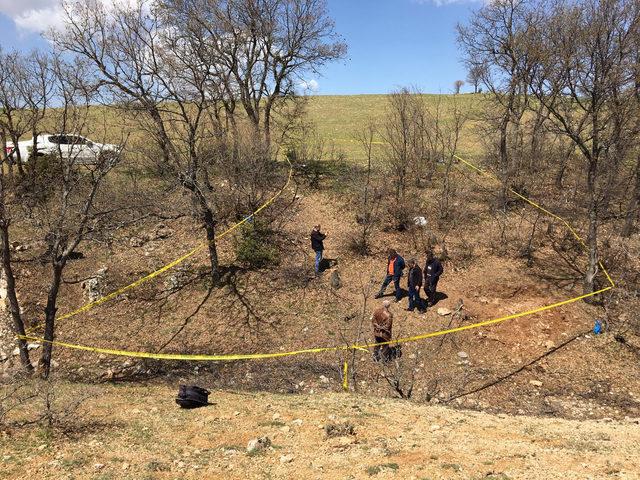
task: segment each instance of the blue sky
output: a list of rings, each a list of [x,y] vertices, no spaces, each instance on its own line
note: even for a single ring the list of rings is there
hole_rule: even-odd
[[[456,79],[465,79],[466,73],[460,62],[455,36],[455,25],[459,22],[465,22],[481,4],[479,0],[328,0],[329,12],[336,24],[336,29],[344,38],[349,48],[347,59],[326,66],[322,71],[322,76],[307,79],[315,86],[315,93],[324,94],[386,93],[401,86],[413,86],[427,93],[449,93]],[[4,49],[17,48],[26,50],[36,47],[47,47],[46,42],[39,37],[38,29],[56,22],[55,8],[56,0],[0,0],[0,43]]]
[[[450,93],[454,80],[466,78],[466,72],[459,59],[455,30],[456,23],[465,21],[481,3],[474,1],[435,2],[428,0],[329,0],[329,8],[338,32],[342,34],[349,47],[348,60],[325,67],[322,77],[318,78],[319,93],[328,94],[386,93],[400,86],[414,86],[427,93]]]

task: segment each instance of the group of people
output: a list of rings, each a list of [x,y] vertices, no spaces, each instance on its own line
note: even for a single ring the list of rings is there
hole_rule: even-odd
[[[418,309],[421,313],[425,312],[427,307],[434,304],[436,300],[436,290],[439,279],[443,272],[442,264],[434,255],[432,251],[427,251],[425,266],[422,270],[414,257],[406,261],[393,249],[388,249],[387,254],[387,261],[385,275],[382,285],[375,298],[383,297],[386,289],[393,280],[396,302],[400,301],[403,295],[403,291],[399,284],[406,266],[409,266],[407,288],[409,300],[408,311]],[[317,277],[321,272],[321,264],[323,259],[324,243],[327,235],[321,231],[321,225],[315,225],[310,234],[311,246],[315,253],[315,271]],[[424,302],[419,293],[423,286],[426,296]]]
[[[411,257],[407,262],[393,249],[388,249],[385,276],[379,291],[375,296],[376,300],[383,297],[388,286],[393,282],[395,290],[394,295],[397,303],[402,299],[403,293],[400,282],[404,272],[408,265],[407,286],[409,302],[407,310],[412,312],[416,309],[423,314],[428,306],[435,304],[438,281],[443,272],[443,267],[441,263],[434,255],[432,251],[427,251],[424,269],[420,268],[416,259]],[[371,319],[376,344],[384,344],[375,346],[373,354],[374,360],[386,362],[401,356],[400,346],[391,346],[385,343],[392,341],[393,314],[390,308],[392,303],[388,300],[384,300],[382,304],[373,313]],[[315,271],[318,276],[321,272],[321,264],[323,257],[325,234],[321,232],[321,225],[315,225],[311,233],[311,246],[315,253]],[[419,296],[423,285],[426,296],[424,300]]]
[[[436,290],[439,279],[443,272],[443,268],[441,263],[434,255],[432,251],[427,252],[424,269],[421,269],[415,258],[412,258],[405,263],[404,259],[393,249],[388,249],[388,254],[386,270],[384,279],[380,289],[375,298],[379,298],[383,297],[388,285],[393,281],[395,289],[395,298],[397,302],[401,300],[402,296],[402,290],[400,286],[400,280],[406,267],[409,266],[407,286],[409,300],[408,311],[412,311],[417,308],[419,312],[424,312],[429,305],[435,304],[436,298]],[[423,285],[426,296],[425,302],[420,298],[420,291]]]

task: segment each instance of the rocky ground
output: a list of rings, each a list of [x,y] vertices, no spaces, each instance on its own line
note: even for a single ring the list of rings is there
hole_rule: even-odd
[[[181,410],[173,401],[176,390],[165,386],[103,385],[99,387],[57,383],[54,411],[58,414],[80,394],[89,397],[67,418],[60,417],[51,429],[4,427],[0,437],[1,478],[100,479],[180,478],[271,479],[305,478],[502,479],[573,479],[640,478],[639,419],[583,421],[486,414],[398,400],[365,397],[352,394],[323,394],[285,395],[216,390],[210,395],[211,406],[194,410]],[[12,414],[13,421],[19,419],[24,412]]]

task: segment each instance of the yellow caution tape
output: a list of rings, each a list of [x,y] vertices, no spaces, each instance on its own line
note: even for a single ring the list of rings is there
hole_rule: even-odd
[[[393,340],[386,342],[301,349],[287,352],[258,353],[250,354],[182,354],[143,352],[109,349],[69,343],[65,342],[44,340],[44,338],[27,335],[17,337],[24,340],[39,343],[49,343],[56,346],[97,353],[121,356],[167,360],[202,361],[229,361],[263,359],[278,358],[304,354],[319,353],[352,350],[363,350],[378,346],[411,342],[459,332],[496,324],[509,320],[523,317],[546,311],[579,301],[599,294],[612,289],[615,285],[602,265],[600,266],[610,282],[609,286],[596,291],[530,310],[480,322],[461,326]],[[570,225],[563,219],[511,189],[509,190],[533,206],[561,221],[566,225],[577,239],[586,247],[584,242]],[[490,174],[457,156],[456,158],[480,173],[494,179]],[[343,389],[347,381],[347,362],[345,361],[343,373]],[[261,207],[256,213],[275,199],[286,187],[286,186],[266,204]],[[226,233],[246,221],[246,219],[230,228]],[[292,170],[290,170],[287,185],[291,179]]]
[[[49,341],[40,337],[26,336],[18,336],[18,338],[37,343],[49,343],[56,346],[91,352],[111,355],[164,360],[209,361],[228,361],[266,359],[277,358],[305,354],[368,349],[377,346],[406,343],[454,333],[500,323],[509,320],[526,316],[560,307],[604,292],[614,288],[610,286],[600,290],[559,302],[530,310],[498,318],[461,326],[393,340],[387,342],[360,344],[362,345],[345,345],[326,347],[309,348],[286,352],[280,352],[245,354],[183,354],[142,352],[101,348],[56,341]]]
[[[345,359],[343,369],[343,390],[348,392],[349,388],[348,383],[348,363]]]

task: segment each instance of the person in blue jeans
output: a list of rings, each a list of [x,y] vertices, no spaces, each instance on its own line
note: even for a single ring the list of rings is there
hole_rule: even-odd
[[[321,225],[315,225],[311,233],[311,246],[315,253],[315,272],[316,276],[320,274],[320,267],[323,257],[323,253],[324,247],[323,242],[327,235],[321,232]]]
[[[412,258],[407,263],[409,267],[408,278],[408,285],[409,305],[406,311],[413,311],[416,307],[420,313],[424,313],[425,309],[422,301],[420,297],[420,290],[422,286],[423,273],[421,268],[418,265],[416,260]]]
[[[381,298],[390,282],[393,280],[395,289],[395,294],[396,302],[400,301],[402,295],[402,291],[400,287],[400,281],[405,265],[404,259],[393,249],[387,250],[388,256],[386,274],[380,289],[375,298]]]

